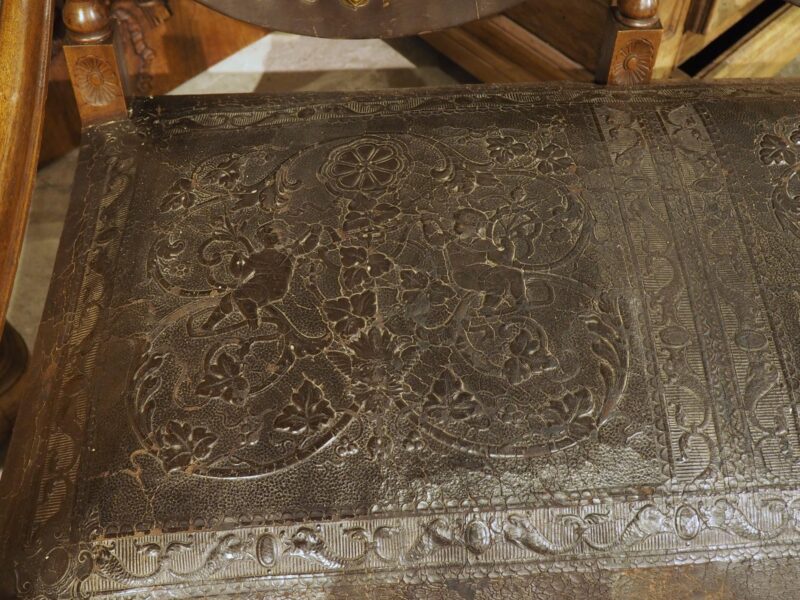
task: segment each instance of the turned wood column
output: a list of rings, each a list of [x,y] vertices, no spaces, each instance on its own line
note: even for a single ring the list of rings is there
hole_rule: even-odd
[[[66,43],[64,47],[66,61],[83,126],[127,118],[127,107],[118,65],[112,39],[113,32],[110,12],[105,0],[66,0],[63,10],[63,19],[67,32]]]
[[[601,51],[595,79],[600,83],[606,83],[610,85],[632,85],[645,83],[651,80],[658,50],[663,32],[658,16],[658,0],[619,0],[617,6],[611,7],[608,29]]]

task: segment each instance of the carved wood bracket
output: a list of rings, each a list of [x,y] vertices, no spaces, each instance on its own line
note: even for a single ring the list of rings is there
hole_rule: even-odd
[[[658,51],[663,33],[663,29],[657,13],[657,0],[624,0],[610,10],[608,33],[601,49],[596,75],[596,80],[600,83],[606,83],[610,85],[635,85],[649,82],[652,77]]]

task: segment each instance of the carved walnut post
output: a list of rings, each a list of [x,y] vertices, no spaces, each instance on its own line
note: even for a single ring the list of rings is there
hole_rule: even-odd
[[[63,18],[67,31],[67,39],[64,48],[68,68],[83,126],[127,118],[127,108],[118,65],[112,39],[112,28],[109,8],[104,0],[66,0],[63,10]]]
[[[617,6],[611,8],[609,29],[602,48],[596,74],[596,80],[600,83],[606,83],[612,85],[630,85],[644,83],[651,81],[654,66],[663,31],[657,14],[658,0],[619,0]]]

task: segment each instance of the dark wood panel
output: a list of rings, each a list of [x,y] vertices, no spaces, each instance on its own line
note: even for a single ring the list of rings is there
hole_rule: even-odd
[[[277,30],[319,37],[342,38],[393,38],[448,28],[496,14],[522,1],[519,0],[340,0],[199,0],[205,4],[231,16]]]
[[[510,18],[529,30],[570,58],[593,72],[596,67],[608,18],[609,2],[602,0],[532,0],[505,12]]]

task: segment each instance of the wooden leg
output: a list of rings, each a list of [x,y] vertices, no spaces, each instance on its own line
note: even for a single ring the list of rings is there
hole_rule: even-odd
[[[651,80],[663,31],[657,12],[658,7],[657,0],[620,0],[617,6],[612,8],[609,20],[609,29],[602,48],[596,74],[596,80],[600,83],[606,83],[610,85],[631,85],[645,83]]]
[[[10,324],[6,322],[0,342],[0,447],[6,442],[10,434],[18,407],[19,397],[12,389],[25,371],[28,361],[28,350],[22,337]]]

